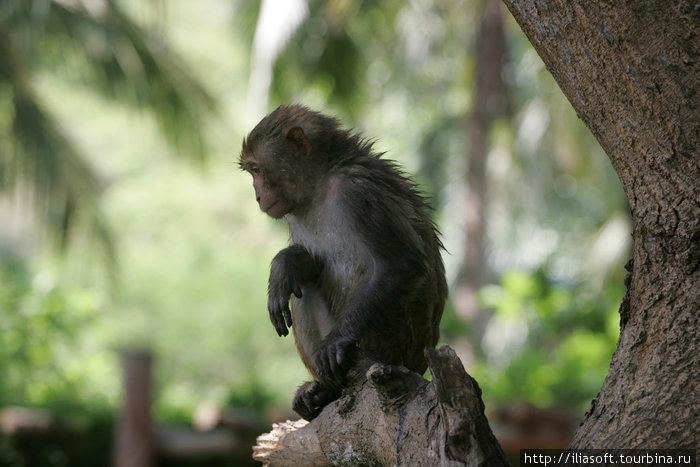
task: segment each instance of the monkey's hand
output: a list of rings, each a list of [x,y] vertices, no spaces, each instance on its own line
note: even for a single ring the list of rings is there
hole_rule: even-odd
[[[273,267],[271,271],[268,290],[268,308],[270,319],[275,329],[279,336],[285,336],[289,334],[288,327],[292,327],[292,319],[289,305],[289,301],[292,293],[298,297],[302,297],[301,287],[291,274],[276,273],[276,269],[273,262]]]
[[[304,384],[298,389],[294,397],[292,405],[293,410],[306,420],[310,421],[318,416],[324,407],[336,399],[340,396],[340,391],[324,386],[315,380]]]
[[[315,366],[321,381],[331,386],[339,388],[345,386],[345,378],[348,370],[354,362],[358,348],[356,345],[355,340],[344,336],[339,337],[332,332],[320,343],[318,349],[313,353],[313,358]]]
[[[289,305],[289,301],[292,294],[299,298],[302,298],[302,284],[315,280],[319,275],[321,267],[319,262],[313,258],[309,252],[300,245],[292,245],[278,253],[272,261],[268,289],[268,309],[271,321],[279,336],[285,336],[289,334],[288,328],[292,326],[292,318]]]

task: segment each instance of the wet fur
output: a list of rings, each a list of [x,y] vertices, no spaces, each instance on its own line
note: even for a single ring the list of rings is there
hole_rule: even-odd
[[[427,366],[422,352],[425,346],[435,347],[439,337],[439,324],[447,294],[443,263],[440,256],[441,244],[427,204],[414,185],[392,162],[381,158],[369,141],[350,131],[342,129],[336,120],[300,106],[282,106],[261,121],[244,142],[241,160],[245,164],[245,154],[265,153],[255,160],[267,160],[274,166],[270,176],[278,179],[287,197],[298,197],[292,210],[284,216],[289,226],[291,243],[296,252],[305,250],[304,262],[315,265],[313,275],[283,262],[285,250],[280,253],[280,264],[273,263],[273,275],[285,273],[279,268],[288,267],[288,273],[304,277],[301,297],[291,296],[293,331],[300,356],[318,384],[304,385],[297,394],[295,405],[320,405],[301,408],[302,415],[312,419],[329,400],[336,398],[343,383],[342,375],[325,373],[317,367],[319,348],[330,343],[348,340],[378,361],[400,365],[423,374]],[[308,142],[310,150],[307,159],[284,155],[298,147],[302,154]],[[301,128],[292,141],[285,141],[284,135],[297,126]],[[311,402],[320,391],[322,402]],[[300,142],[299,135],[309,140]]]

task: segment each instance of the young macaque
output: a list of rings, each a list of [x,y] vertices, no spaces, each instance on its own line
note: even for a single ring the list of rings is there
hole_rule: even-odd
[[[252,175],[256,199],[261,210],[276,219],[284,217],[289,226],[291,245],[278,253],[272,261],[268,293],[268,308],[271,321],[279,336],[286,336],[292,326],[298,353],[314,379],[298,388],[292,408],[307,421],[315,418],[327,404],[338,398],[346,383],[346,376],[360,349],[368,358],[393,365],[402,365],[421,374],[428,368],[422,352],[426,346],[434,347],[438,341],[440,320],[447,295],[444,266],[441,257],[442,246],[425,200],[395,164],[373,151],[372,144],[355,133],[341,128],[338,121],[299,105],[280,106],[264,118],[243,141],[239,167]]]

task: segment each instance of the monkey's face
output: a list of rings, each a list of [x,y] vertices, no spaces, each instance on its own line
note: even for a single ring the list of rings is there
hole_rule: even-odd
[[[256,199],[261,210],[277,220],[294,210],[303,210],[315,186],[314,166],[311,160],[311,144],[300,127],[295,126],[280,132],[278,126],[270,124],[271,115],[262,120],[244,141],[240,158],[240,167],[252,175]]]
[[[268,167],[252,156],[244,155],[241,159],[241,168],[251,174],[253,178],[253,185],[257,201],[261,210],[273,218],[278,219],[282,217],[293,209],[295,203],[291,194],[287,193],[285,189],[289,184],[276,177],[275,170]]]

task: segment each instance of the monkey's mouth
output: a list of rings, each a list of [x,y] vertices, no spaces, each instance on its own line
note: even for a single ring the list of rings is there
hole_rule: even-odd
[[[260,206],[261,210],[274,219],[278,219],[282,217],[290,211],[290,207],[287,203],[283,203],[281,199],[276,200],[268,206]]]
[[[268,206],[263,206],[263,204],[261,203],[259,203],[260,207],[261,210],[266,213],[275,207],[279,202],[279,200],[275,200],[273,203]]]

